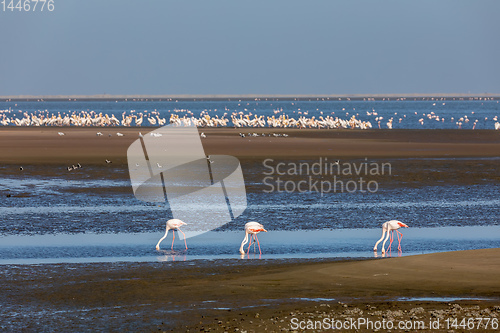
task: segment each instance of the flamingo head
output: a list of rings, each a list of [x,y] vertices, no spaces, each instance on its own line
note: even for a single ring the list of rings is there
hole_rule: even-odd
[[[398,224],[401,228],[402,227],[408,228],[409,227],[405,224],[401,222],[398,222]]]

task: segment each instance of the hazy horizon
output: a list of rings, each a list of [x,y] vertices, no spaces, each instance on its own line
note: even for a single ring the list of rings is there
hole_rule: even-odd
[[[440,93],[418,94],[413,93],[405,94],[387,94],[292,94],[239,94],[235,95],[219,94],[187,94],[165,95],[137,94],[132,94],[122,95],[118,94],[74,95],[14,95],[0,96],[0,102],[7,100],[62,100],[81,99],[90,100],[139,99],[198,99],[202,100],[219,99],[279,99],[283,100],[292,99],[349,99],[357,100],[362,99],[385,99],[389,98],[404,99],[462,99],[466,98],[471,99],[476,98],[493,99],[500,99],[500,93],[482,93],[477,94],[453,93],[448,94]]]

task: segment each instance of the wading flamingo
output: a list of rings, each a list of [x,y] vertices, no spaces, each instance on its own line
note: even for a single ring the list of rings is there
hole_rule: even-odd
[[[177,230],[183,234],[186,250],[188,249],[187,247],[185,234],[180,230],[180,227],[187,224],[182,221],[178,219],[171,219],[167,221],[166,226],[166,230],[165,234],[158,242],[156,246],[156,250],[160,250],[160,244],[167,236],[169,230],[172,230],[173,236],[172,244],[171,248],[173,251],[173,246],[175,238],[175,230]]]
[[[249,233],[251,235],[250,242],[249,247],[248,245],[247,254],[249,251],[250,247],[252,244],[252,237],[254,241],[258,243],[260,255],[261,253],[260,244],[257,237],[257,234],[262,231],[266,232],[268,231],[264,229],[263,225],[257,222],[249,222],[245,224],[245,237],[241,244],[239,252],[243,255],[244,254],[245,254],[244,250],[244,246],[248,241],[248,237]]]
[[[386,253],[385,252],[385,245],[386,241],[390,238],[390,243],[388,248],[390,249],[392,244],[393,239],[393,235],[392,234],[395,230],[398,235],[398,250],[401,251],[401,245],[402,233],[397,230],[402,227],[408,228],[409,227],[405,224],[399,221],[395,220],[392,220],[387,222],[383,223],[382,228],[383,231],[382,236],[376,243],[373,249],[376,253],[378,244],[383,240],[386,233],[387,233],[387,235],[382,245],[382,254]]]

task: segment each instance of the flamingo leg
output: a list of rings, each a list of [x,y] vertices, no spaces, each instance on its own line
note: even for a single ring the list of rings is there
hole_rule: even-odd
[[[389,251],[393,250],[392,249],[393,235],[394,230],[391,230],[390,233],[390,238]]]
[[[173,250],[173,246],[175,238],[175,230],[173,230],[172,235],[173,233],[173,238],[172,243],[171,250]]]
[[[251,235],[248,248],[247,249],[247,254],[249,254],[249,250],[252,244],[253,236],[254,235]]]
[[[396,231],[398,234],[398,250],[401,251],[402,251],[401,246],[401,241],[403,237],[403,234],[397,230]]]
[[[188,248],[187,247],[186,238],[185,234],[178,228],[177,230],[182,233],[182,234],[184,238],[185,245],[186,251]]]
[[[260,245],[257,235],[255,235],[256,240],[259,248],[259,253],[262,254],[261,251]]]

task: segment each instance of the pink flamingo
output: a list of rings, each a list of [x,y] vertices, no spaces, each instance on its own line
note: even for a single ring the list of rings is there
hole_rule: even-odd
[[[398,229],[402,227],[408,228],[409,227],[405,224],[399,221],[395,220],[393,220],[383,223],[382,227],[383,231],[382,236],[376,243],[373,249],[376,253],[378,244],[383,240],[386,233],[387,231],[387,235],[383,243],[382,248],[382,254],[386,253],[385,252],[385,245],[386,241],[390,238],[390,243],[388,249],[390,249],[392,245],[393,239],[393,231],[397,231],[396,232],[398,236],[398,250],[401,251],[401,240],[403,236],[401,232],[400,233]]]
[[[166,226],[166,230],[165,234],[158,242],[156,246],[156,250],[160,250],[160,244],[167,236],[169,230],[173,230],[173,237],[171,249],[173,250],[173,246],[175,238],[175,230],[177,230],[183,234],[186,249],[187,251],[186,237],[184,233],[180,230],[180,227],[187,224],[182,221],[178,219],[171,219],[167,221]]]
[[[241,246],[239,252],[243,255],[245,254],[244,250],[244,246],[248,241],[248,237],[249,233],[251,235],[250,242],[249,247],[248,245],[247,254],[249,251],[250,247],[252,244],[252,239],[258,243],[259,249],[260,254],[261,254],[261,250],[259,240],[258,242],[257,234],[262,231],[266,232],[268,231],[264,229],[263,225],[257,222],[249,222],[245,224],[245,237],[241,244]]]

